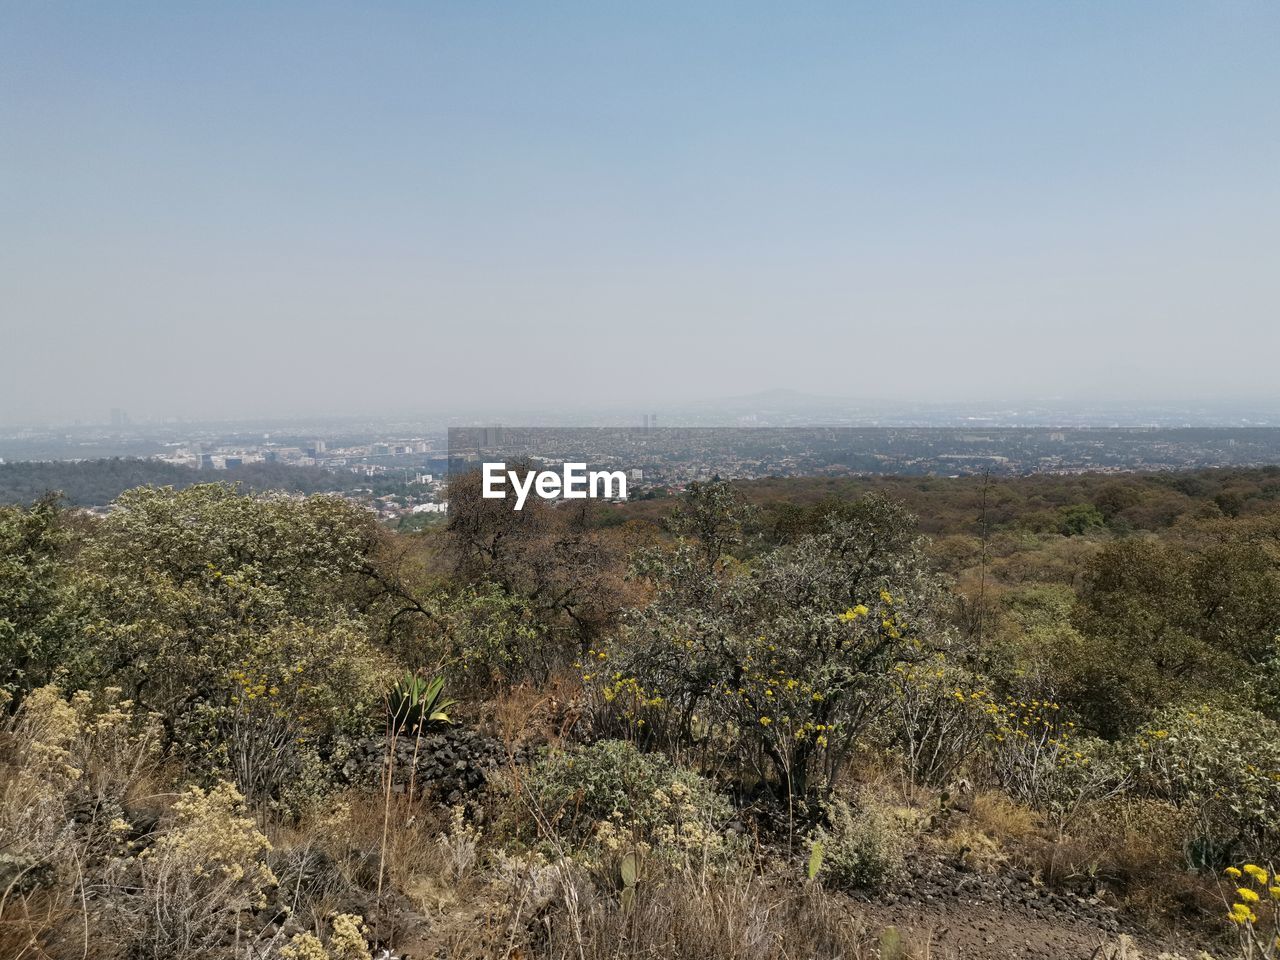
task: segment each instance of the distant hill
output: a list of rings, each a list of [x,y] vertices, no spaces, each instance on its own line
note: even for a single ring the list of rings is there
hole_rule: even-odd
[[[182,488],[198,483],[213,481],[235,482],[250,490],[280,490],[305,494],[348,490],[370,486],[370,479],[346,473],[340,474],[319,468],[267,463],[253,463],[214,472],[203,471],[153,460],[126,458],[113,458],[77,462],[57,461],[23,462],[0,464],[0,503],[29,503],[50,492],[61,492],[68,503],[78,506],[105,506],[126,490],[141,485],[171,486]]]

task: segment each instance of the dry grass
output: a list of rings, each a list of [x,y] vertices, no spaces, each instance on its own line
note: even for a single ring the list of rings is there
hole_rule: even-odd
[[[1009,861],[1000,841],[984,832],[965,826],[961,826],[947,832],[939,841],[939,848],[948,858],[970,870],[983,873],[994,873]]]
[[[547,740],[555,735],[554,718],[559,700],[555,692],[549,692],[524,683],[501,690],[491,701],[486,716],[487,731],[502,741],[510,754],[526,744]]]
[[[524,683],[499,689],[487,704],[481,729],[502,741],[510,752],[530,745],[563,743],[581,721],[581,684],[577,671],[561,672],[552,675],[545,685],[540,686]]]
[[[776,881],[745,871],[709,877],[685,871],[652,883],[652,887],[638,891],[633,908],[624,910],[616,893],[586,883],[576,876],[560,891],[561,909],[545,918],[537,935],[527,946],[529,957],[544,960],[780,960],[797,957],[838,957],[856,960],[877,956],[874,938],[845,900],[814,885],[797,885],[792,877]]]
[[[1034,812],[1000,792],[986,790],[977,792],[972,799],[969,812],[969,819],[974,829],[986,834],[1006,846],[1018,846],[1039,835],[1039,826]]]
[[[94,947],[87,924],[87,916],[64,888],[56,891],[42,891],[28,895],[14,896],[11,892],[0,920],[0,956],[14,960],[50,960],[63,956],[95,958],[102,956]]]

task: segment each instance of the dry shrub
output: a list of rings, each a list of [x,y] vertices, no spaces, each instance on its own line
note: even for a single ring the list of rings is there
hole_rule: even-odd
[[[398,795],[390,797],[354,790],[334,798],[329,812],[293,823],[276,825],[271,834],[276,851],[271,862],[280,882],[275,903],[291,917],[282,945],[292,960],[332,960],[352,953],[341,945],[356,938],[341,935],[363,927],[366,940],[396,948],[412,933],[416,915],[452,909],[464,884],[451,887],[446,875],[450,869],[445,842],[451,836],[448,821],[433,806]]]
[[[209,791],[193,786],[176,801],[162,834],[131,863],[121,865],[120,886],[128,890],[117,899],[114,920],[121,941],[128,944],[130,957],[176,960],[205,957],[217,949],[258,936],[268,918],[254,915],[265,908],[277,881],[265,859],[272,846],[247,814],[244,798],[231,783],[221,783]]]
[[[1072,836],[1066,839],[1058,859],[1067,861],[1070,870],[1078,874],[1091,870],[1120,890],[1129,906],[1147,919],[1204,916],[1218,911],[1217,893],[1205,884],[1199,875],[1188,872],[1184,842],[1194,820],[1194,811],[1176,808],[1168,803],[1140,798],[1124,798],[1090,808]]]
[[[66,700],[56,686],[33,690],[13,717],[0,723],[0,956],[36,960],[74,956],[86,960],[175,960],[255,955],[274,958],[288,939],[271,933],[276,882],[269,861],[271,844],[248,813],[242,796],[230,783],[159,797],[161,769],[157,756],[158,729],[154,716],[139,716],[110,689],[95,697],[80,692]],[[313,906],[310,897],[295,899],[300,914],[332,927],[325,947],[333,957],[349,955],[332,912]]]
[[[1032,820],[1022,821],[1022,813],[1005,820],[1000,812],[993,815],[1010,826],[1008,835],[1020,837],[1015,846],[1006,840],[1006,851],[1014,862],[1043,879],[1044,884],[1090,894],[1105,889],[1118,893],[1135,914],[1149,921],[1201,920],[1216,914],[1221,905],[1201,876],[1188,870],[1182,839],[1194,814],[1151,799],[1119,797],[1086,805],[1073,821],[1072,830],[1037,829]],[[995,810],[1007,813],[1008,809],[997,800],[985,809],[975,805],[975,813],[990,821]],[[990,825],[986,828],[993,836],[1000,836]]]
[[[1033,812],[1005,794],[997,791],[986,790],[975,793],[963,807],[958,806],[955,812],[942,820],[942,829],[935,841],[935,847],[950,858],[970,869],[986,873],[994,873],[1014,859],[1030,844],[1034,847],[1038,833],[1038,826]]]
[[[110,949],[90,933],[99,917],[90,915],[90,901],[111,907],[116,891],[108,868],[113,859],[127,855],[131,826],[123,817],[137,790],[156,776],[158,730],[155,718],[136,715],[130,702],[118,700],[118,690],[108,690],[96,699],[83,691],[66,700],[58,687],[51,685],[33,690],[13,716],[0,723],[0,956],[46,957],[71,952],[83,957],[103,956]]]
[[[130,701],[117,702],[115,689],[96,700],[83,690],[66,701],[58,687],[51,685],[32,691],[16,714],[0,728],[0,833],[5,839],[5,852],[56,857],[61,844],[71,841],[67,826],[72,806],[79,806],[119,813],[134,788],[155,770],[159,727],[154,717],[135,718]]]
[[[350,898],[356,890],[372,896],[378,890],[380,868],[383,889],[389,896],[394,890],[407,896],[417,909],[434,912],[458,902],[470,890],[480,855],[481,830],[464,819],[460,810],[445,812],[430,803],[393,794],[390,798],[354,790],[336,800],[330,815],[302,823],[291,835],[320,850],[335,863],[345,881],[346,895],[335,889],[336,898],[316,905],[318,915],[360,906]],[[381,937],[389,934],[385,926],[376,930]]]
[[[335,916],[350,915],[361,917],[370,941],[413,956],[432,955],[454,928],[469,930],[487,912],[501,912],[487,892],[488,880],[483,868],[492,857],[491,817],[474,820],[462,806],[447,811],[420,799],[354,790],[335,798],[330,813],[275,828],[271,836],[278,851],[272,861],[281,883],[277,901],[291,910],[290,946],[297,960],[322,958],[321,948],[337,957],[329,930]],[[426,940],[425,916],[431,916],[432,939]]]
[[[1183,839],[1188,833],[1192,816],[1190,812],[1163,802],[1138,798],[1127,799],[1101,807],[1095,822],[1103,827],[1110,822],[1113,828],[1109,835],[1113,838],[1111,856],[1114,872],[1121,881],[1130,881],[1152,879],[1185,866]]]

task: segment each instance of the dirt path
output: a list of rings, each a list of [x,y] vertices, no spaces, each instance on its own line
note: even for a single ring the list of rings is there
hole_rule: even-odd
[[[1009,960],[1013,958],[1034,958],[1038,960],[1091,960],[1101,945],[1116,942],[1118,934],[1100,928],[1087,920],[1073,920],[1060,917],[1044,918],[1020,915],[986,905],[945,904],[929,907],[912,907],[869,905],[865,915],[869,923],[876,928],[893,926],[902,934],[904,942],[915,949],[917,955],[935,960]],[[1131,934],[1144,955],[1156,956],[1163,950],[1173,949],[1172,945],[1147,939],[1140,934]]]
[[[993,876],[964,871],[937,861],[922,859],[911,864],[910,880],[897,891],[866,898],[859,908],[873,928],[895,927],[920,956],[936,960],[1004,960],[1011,958],[1036,958],[1040,960],[1090,960],[1102,945],[1115,944],[1122,933],[1132,939],[1145,956],[1155,958],[1163,951],[1174,951],[1194,957],[1205,945],[1174,942],[1145,930],[1098,898],[1048,890],[1021,872]]]

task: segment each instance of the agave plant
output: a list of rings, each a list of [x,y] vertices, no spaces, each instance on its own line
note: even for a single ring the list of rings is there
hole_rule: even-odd
[[[412,673],[406,673],[394,686],[388,696],[388,706],[392,727],[396,733],[414,735],[423,734],[452,724],[446,711],[457,701],[443,698],[444,676],[427,680]]]

